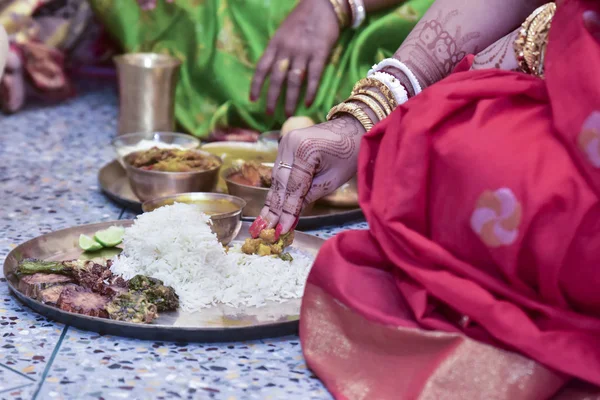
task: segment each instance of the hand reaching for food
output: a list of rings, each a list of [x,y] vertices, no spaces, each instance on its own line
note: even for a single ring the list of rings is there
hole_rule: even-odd
[[[314,101],[323,70],[331,51],[339,36],[340,30],[335,12],[328,0],[304,0],[299,2],[297,6],[279,27],[257,65],[256,71],[252,83],[250,97],[253,102],[259,98],[265,80],[270,76],[270,82],[267,97],[267,113],[274,113],[283,86],[287,84],[285,106],[285,111],[289,117],[295,112],[303,83],[307,77],[307,86],[305,102],[308,106]]]
[[[272,184],[263,210],[250,229],[251,235],[255,238],[265,229],[276,228],[278,233],[286,233],[294,228],[301,212],[305,206],[332,192],[349,180],[356,173],[359,144],[365,129],[355,118],[349,115],[345,115],[325,123],[304,129],[293,131],[283,137],[279,147],[279,153],[272,172]]]

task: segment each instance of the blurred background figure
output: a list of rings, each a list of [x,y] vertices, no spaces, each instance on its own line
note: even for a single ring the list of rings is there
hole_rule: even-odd
[[[0,0],[0,23],[8,33],[10,48],[8,55],[5,74],[0,83],[0,105],[4,112],[11,113],[21,109],[28,98],[34,97],[52,101],[62,100],[72,95],[73,90],[66,72],[68,68],[75,69],[77,65],[91,64],[110,59],[112,52],[103,35],[100,27],[93,23],[93,14],[87,0]]]
[[[177,57],[183,62],[176,98],[176,117],[181,127],[197,136],[223,140],[233,136],[236,140],[255,139],[258,133],[280,128],[288,115],[304,115],[320,122],[334,103],[344,99],[354,83],[365,74],[373,62],[390,56],[431,4],[433,0],[363,0],[367,18],[357,17],[350,7],[363,2],[344,0],[249,0],[232,2],[224,0],[174,0],[170,1],[134,0],[89,0],[96,14],[112,37],[120,44],[125,52],[160,52]]]

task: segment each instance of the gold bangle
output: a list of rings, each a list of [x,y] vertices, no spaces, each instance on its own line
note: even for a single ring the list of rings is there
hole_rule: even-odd
[[[535,10],[524,22],[514,43],[514,49],[519,68],[522,72],[543,78],[544,76],[544,67],[543,65],[547,40],[552,20],[556,10],[556,3],[549,3]]]
[[[340,28],[345,28],[349,23],[349,17],[338,0],[329,0],[333,8],[337,18]]]
[[[388,116],[387,115],[381,106],[374,100],[370,97],[365,95],[357,94],[352,96],[346,101],[356,101],[360,102],[364,104],[372,110],[376,115],[380,122]]]
[[[362,95],[366,95],[372,98],[378,102],[383,108],[386,114],[386,115],[390,115],[393,111],[387,99],[377,91],[365,89],[357,89],[354,94]]]
[[[389,104],[392,109],[396,108],[398,104],[397,104],[396,100],[391,91],[385,84],[380,81],[373,78],[363,78],[353,87],[352,95],[357,94],[357,90],[365,89],[370,87],[374,87],[378,89],[381,93],[387,99]]]
[[[333,119],[339,114],[349,114],[356,118],[359,122],[364,128],[368,132],[373,128],[374,124],[368,115],[361,107],[356,104],[350,103],[340,103],[331,109],[327,116],[328,121]]]

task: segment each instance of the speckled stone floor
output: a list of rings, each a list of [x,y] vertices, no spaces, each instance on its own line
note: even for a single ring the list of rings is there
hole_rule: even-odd
[[[10,293],[0,270],[0,399],[284,399],[329,399],[330,395],[305,366],[297,336],[245,343],[209,344],[211,345],[144,341],[100,335],[52,322],[21,305]],[[130,218],[135,215],[106,199],[98,188],[97,173],[100,166],[112,159],[113,154],[109,144],[116,131],[117,99],[112,85],[99,84],[84,88],[78,98],[55,107],[34,107],[9,117],[0,115],[0,258],[2,262],[10,250],[20,243],[44,233],[80,224]],[[345,226],[325,228],[311,233],[327,238],[342,230],[367,228],[364,222]]]

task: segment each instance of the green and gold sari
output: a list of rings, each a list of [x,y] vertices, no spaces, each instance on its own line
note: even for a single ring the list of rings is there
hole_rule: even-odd
[[[205,137],[216,127],[247,127],[261,132],[279,128],[285,119],[282,103],[272,117],[265,114],[265,95],[254,104],[249,99],[250,86],[256,64],[278,27],[296,4],[298,0],[176,0],[171,4],[161,1],[153,11],[142,11],[135,0],[89,0],[106,28],[127,52],[156,52],[170,54],[179,58],[183,61],[176,97],[176,117],[182,127],[197,136]],[[324,72],[316,100],[311,107],[306,108],[301,100],[296,114],[310,116],[316,121],[322,121],[330,108],[347,97],[354,83],[362,77],[373,63],[392,54],[434,0],[411,0],[403,5],[376,15],[371,15],[360,30],[348,30],[342,34],[331,55],[330,61]]]

